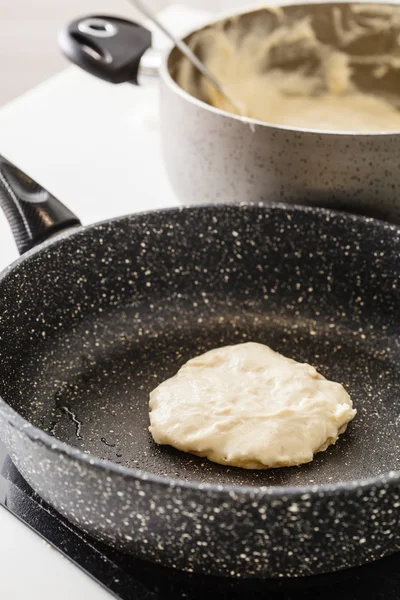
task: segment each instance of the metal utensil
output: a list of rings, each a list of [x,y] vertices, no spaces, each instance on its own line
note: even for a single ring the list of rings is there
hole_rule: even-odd
[[[214,76],[192,51],[184,41],[178,38],[160,21],[155,13],[141,0],[128,0],[161,31],[168,37],[181,52],[213,86],[237,111],[240,116],[245,116],[243,105],[232,97],[225,89],[224,87]]]

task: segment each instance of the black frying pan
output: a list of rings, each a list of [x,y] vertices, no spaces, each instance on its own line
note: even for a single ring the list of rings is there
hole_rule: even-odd
[[[32,487],[61,513],[92,535],[122,550],[172,567],[222,575],[268,577],[308,575],[341,569],[373,560],[400,549],[400,479],[399,472],[400,392],[400,296],[399,277],[400,229],[382,222],[319,209],[277,205],[217,205],[168,210],[124,217],[81,229],[73,214],[3,158],[0,167],[0,198],[22,253],[61,229],[67,230],[31,249],[1,275],[0,283],[0,335],[1,341],[0,430],[13,460]],[[175,372],[188,359],[208,349],[248,340],[258,341],[300,361],[312,362],[324,375],[347,386],[359,414],[339,442],[306,466],[260,472],[228,468],[154,444],[148,432],[148,391]]]

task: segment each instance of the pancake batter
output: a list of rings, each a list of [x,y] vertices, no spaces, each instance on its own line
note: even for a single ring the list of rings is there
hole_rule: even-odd
[[[353,5],[352,10],[357,18],[345,29],[342,24],[339,9],[333,8],[332,18],[338,43],[335,48],[318,40],[309,17],[287,24],[282,10],[275,9],[280,24],[269,33],[253,19],[253,25],[244,33],[239,16],[236,27],[234,19],[228,29],[223,22],[201,31],[192,36],[189,44],[210,70],[224,85],[228,93],[243,105],[245,115],[272,124],[309,129],[350,132],[379,132],[400,131],[400,112],[397,106],[399,99],[358,89],[352,79],[353,71],[364,64],[371,65],[379,90],[379,79],[385,76],[389,68],[400,69],[400,32],[392,55],[359,55],[347,53],[346,48],[377,33],[397,30],[399,21],[399,9],[395,7],[368,5]],[[204,99],[215,107],[231,112],[235,112],[232,106],[205,80],[199,77],[190,63],[183,59],[176,75],[177,83],[187,91]]]
[[[264,345],[251,342],[212,350],[186,363],[175,376],[160,384],[150,395],[150,431],[156,443],[170,445],[180,450],[206,457],[213,462],[250,469],[261,469],[297,465],[311,461],[315,453],[322,451],[335,442],[356,414],[349,396],[342,385],[327,380],[308,364],[302,364],[281,355]]]

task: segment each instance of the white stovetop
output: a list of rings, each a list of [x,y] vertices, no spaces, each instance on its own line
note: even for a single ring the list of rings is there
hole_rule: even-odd
[[[132,212],[175,205],[177,201],[171,189],[163,166],[159,144],[157,84],[141,89],[128,84],[116,86],[97,80],[74,67],[70,67],[60,74],[34,89],[0,110],[0,152],[24,170],[61,200],[78,215],[84,224]],[[0,597],[11,600],[29,597],[36,600],[99,600],[112,597],[82,572],[0,506]],[[163,18],[179,35],[205,21],[208,13],[175,6],[164,11]],[[17,252],[4,215],[0,212],[0,270],[17,258]],[[154,43],[160,47],[166,44],[165,38],[157,36]]]

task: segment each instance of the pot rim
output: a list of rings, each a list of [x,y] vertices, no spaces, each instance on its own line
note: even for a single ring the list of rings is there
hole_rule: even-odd
[[[256,126],[278,131],[298,133],[312,136],[319,135],[342,138],[347,141],[349,137],[359,136],[365,139],[399,137],[400,130],[369,133],[370,132],[312,129],[273,124],[249,117],[237,115],[212,106],[188,93],[177,84],[170,73],[168,64],[170,57],[176,46],[174,45],[162,54],[161,63],[159,69],[160,78],[173,92],[196,107],[221,117],[232,119],[243,127],[249,127],[253,134]],[[267,10],[282,7],[313,5],[326,5],[349,4],[354,5],[377,4],[377,0],[358,0],[354,2],[347,0],[312,0],[308,1],[300,0],[280,0],[269,7],[268,5],[250,4],[237,11],[225,11],[219,14],[213,19],[207,22],[200,27],[196,27],[185,34],[184,39],[207,27],[215,25],[227,19],[262,10]],[[379,6],[393,6],[399,8],[400,4],[393,2],[382,2]]]
[[[187,490],[202,491],[219,495],[235,495],[242,498],[270,497],[291,500],[302,496],[348,494],[361,490],[368,491],[376,488],[400,486],[400,470],[394,470],[373,477],[329,484],[298,486],[284,486],[280,487],[227,485],[203,483],[156,475],[143,470],[119,465],[107,459],[101,459],[91,454],[87,454],[65,442],[61,441],[33,425],[8,404],[4,399],[0,397],[0,418],[34,442],[43,445],[53,452],[79,462],[88,468],[97,468],[124,478],[167,487],[183,488]],[[20,257],[0,273],[0,284],[13,272],[15,268],[39,254],[47,248],[61,245],[65,239],[75,237],[105,224],[115,223],[155,213],[170,215],[184,211],[212,210],[222,210],[227,206],[240,210],[257,207],[262,207],[267,210],[319,213],[334,218],[338,216],[346,220],[364,223],[376,223],[381,229],[391,231],[398,234],[400,246],[400,227],[370,218],[323,208],[281,203],[225,203],[175,207],[141,212],[105,220],[89,225],[65,231],[40,244]]]

